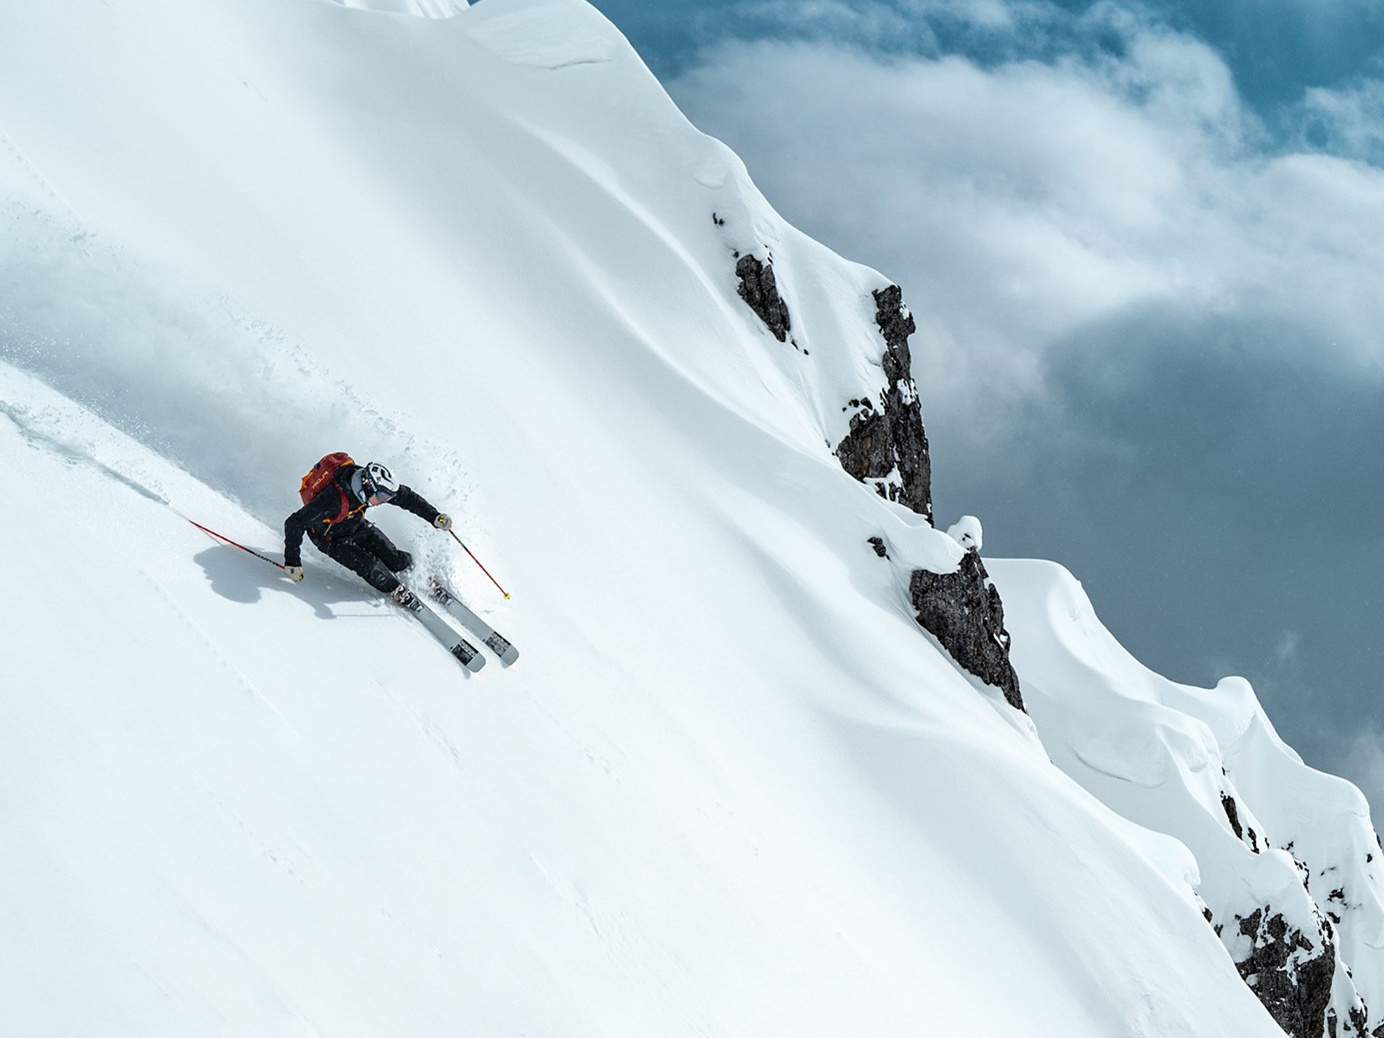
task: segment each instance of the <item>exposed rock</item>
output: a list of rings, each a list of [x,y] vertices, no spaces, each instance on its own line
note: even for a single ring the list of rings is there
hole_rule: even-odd
[[[778,291],[772,263],[765,264],[753,255],[748,254],[739,258],[736,267],[736,274],[740,279],[739,294],[780,342],[786,341],[791,324],[788,308]]]
[[[1242,826],[1238,818],[1238,810],[1236,800],[1222,791],[1221,801],[1230,823],[1231,827],[1237,838],[1243,840],[1244,834]]]
[[[1351,1024],[1357,1033],[1363,1038],[1368,1035],[1372,1038],[1379,1038],[1380,1035],[1384,1035],[1384,1024],[1371,1031],[1367,1030],[1368,1026],[1368,1015],[1366,1011],[1359,1007],[1350,1009],[1349,1015]]]
[[[835,450],[844,469],[860,482],[872,483],[881,496],[900,503],[932,521],[931,476],[929,447],[923,424],[917,389],[911,375],[911,355],[907,340],[917,327],[902,299],[900,287],[893,285],[873,293],[876,304],[876,322],[887,344],[881,361],[887,384],[876,403],[868,398],[849,401],[856,411],[850,418],[849,432]]]
[[[978,552],[971,550],[966,552],[957,571],[948,575],[915,569],[910,580],[910,596],[918,623],[931,633],[961,666],[987,683],[1002,690],[1008,703],[1017,709],[1024,710],[1018,679],[1009,659],[1010,636],[1004,627],[1003,608],[999,594],[989,579]]]
[[[1222,792],[1221,801],[1235,835],[1243,842],[1247,843],[1251,850],[1256,854],[1260,853],[1260,849],[1258,837],[1252,826],[1242,826],[1238,816],[1238,805],[1235,799],[1227,793]]]
[[[1330,925],[1324,921],[1312,940],[1289,925],[1281,913],[1272,915],[1265,908],[1256,910],[1247,917],[1236,917],[1240,933],[1250,939],[1252,950],[1248,956],[1236,964],[1241,975],[1279,1025],[1291,1038],[1323,1038],[1328,1029],[1328,1007],[1331,1000],[1336,963],[1336,953]],[[1362,1018],[1359,1027],[1351,1028],[1358,1034],[1364,1034]],[[1335,1031],[1335,1016],[1331,1013],[1331,1032]]]

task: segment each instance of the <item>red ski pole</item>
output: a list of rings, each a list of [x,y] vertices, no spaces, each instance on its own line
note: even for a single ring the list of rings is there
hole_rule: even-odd
[[[495,579],[453,530],[449,530],[449,532],[457,542],[467,553],[482,571],[501,592],[506,600],[510,599],[510,595]]]
[[[271,564],[282,570],[286,568],[283,564],[267,557],[254,550],[243,545],[193,520],[187,519],[191,524],[209,534],[262,560]]]

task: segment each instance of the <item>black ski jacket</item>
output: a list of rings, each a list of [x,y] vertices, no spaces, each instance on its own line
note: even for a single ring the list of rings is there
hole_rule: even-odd
[[[350,484],[351,475],[361,467],[356,465],[343,465],[336,473],[332,484],[326,487],[308,503],[288,517],[284,524],[285,539],[284,558],[286,566],[301,566],[301,542],[305,533],[316,543],[349,538],[370,524],[363,518],[367,505],[359,501],[352,492]],[[408,486],[400,485],[398,493],[386,503],[398,506],[431,522],[435,522],[440,512]],[[348,515],[338,522],[332,522],[341,511],[343,493],[349,510]]]

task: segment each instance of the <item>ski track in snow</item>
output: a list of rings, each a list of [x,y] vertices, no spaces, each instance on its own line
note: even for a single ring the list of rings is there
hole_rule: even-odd
[[[161,492],[146,486],[137,480],[97,459],[93,453],[94,445],[74,443],[60,432],[64,424],[50,416],[32,412],[20,405],[0,398],[0,413],[10,420],[29,443],[71,463],[89,466],[108,478],[159,504],[168,505],[169,501]]]

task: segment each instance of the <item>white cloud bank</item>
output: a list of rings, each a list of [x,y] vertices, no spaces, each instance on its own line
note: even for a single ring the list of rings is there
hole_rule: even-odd
[[[1089,328],[1117,324],[1123,314],[1155,320],[1160,309],[1223,318],[1239,314],[1308,332],[1307,342],[1352,372],[1378,373],[1384,360],[1384,297],[1376,280],[1384,265],[1384,172],[1360,160],[1380,132],[1377,86],[1363,85],[1344,95],[1314,90],[1301,109],[1333,140],[1356,144],[1338,154],[1272,148],[1267,131],[1241,102],[1227,66],[1214,49],[1108,6],[1098,16],[1108,44],[1038,60],[1008,60],[987,66],[963,57],[904,58],[820,41],[732,43],[714,49],[669,89],[695,123],[731,144],[785,215],[835,248],[898,279],[925,324],[915,356],[931,410],[1009,403],[1041,394],[1046,358],[1080,340],[1092,349]],[[1262,350],[1301,350],[1302,334],[1279,346],[1265,338]]]

